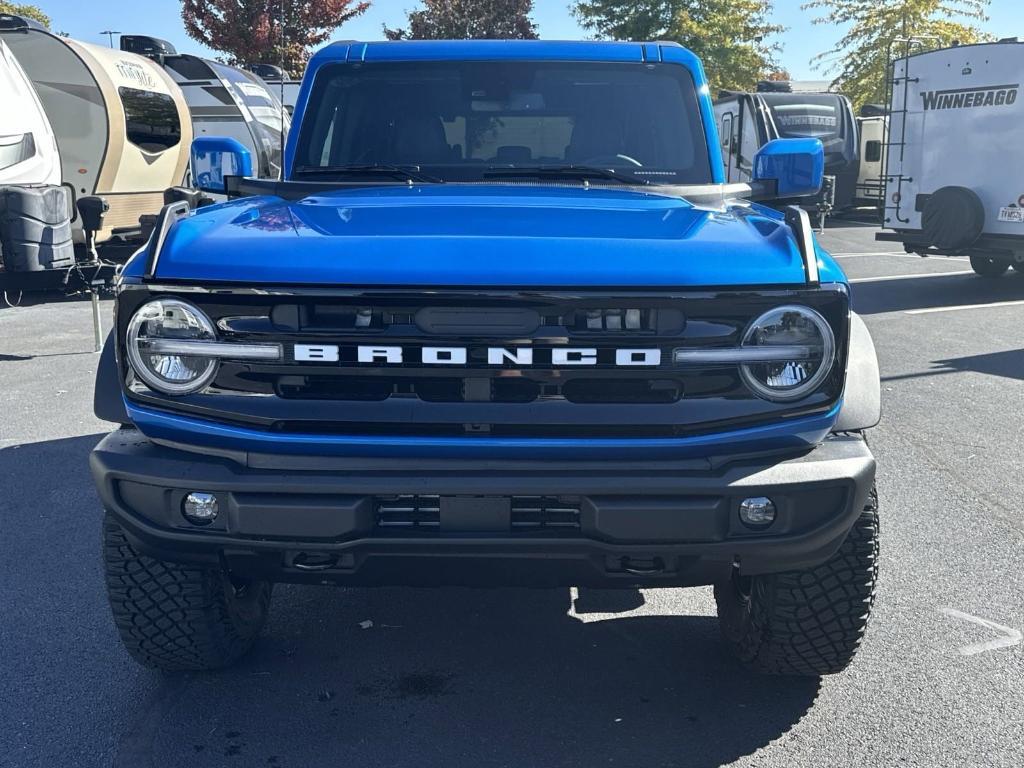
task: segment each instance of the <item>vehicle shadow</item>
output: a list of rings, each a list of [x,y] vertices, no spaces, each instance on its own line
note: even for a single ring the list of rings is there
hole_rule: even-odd
[[[106,603],[100,560],[100,508],[88,473],[87,456],[100,434],[2,448],[5,533],[0,539],[0,602],[4,607],[5,696],[0,706],[0,754],[19,754],[19,765],[208,766],[587,766],[592,765],[717,766],[755,752],[792,728],[811,708],[819,692],[819,680],[761,678],[744,672],[724,651],[706,591],[582,591],[571,614],[569,590],[347,589],[278,585],[269,622],[253,652],[233,669],[207,674],[165,675],[138,667],[120,647]]]
[[[847,211],[837,214],[833,214],[828,217],[826,223],[826,231],[857,228],[877,228],[880,222],[880,218],[876,210],[866,208]]]
[[[759,678],[745,672],[723,653],[714,617],[650,615],[586,622],[570,615],[568,590],[389,589],[372,591],[279,587],[272,619],[255,653],[237,669],[213,675],[192,675],[176,707],[161,714],[151,756],[152,765],[222,766],[225,756],[238,755],[249,765],[528,766],[656,765],[717,766],[755,752],[793,727],[811,708],[820,686],[817,680]],[[607,593],[607,600],[627,611],[640,594]]]
[[[1024,300],[1024,276],[1016,272],[1012,272],[1000,278],[988,279],[971,274],[956,274],[855,283],[851,286],[853,310],[862,315],[868,315],[928,308],[937,308],[1008,301]]]
[[[882,377],[882,382],[888,382],[919,378],[923,378],[961,372],[974,372],[1014,379],[1024,380],[1024,350],[1016,349],[1002,352],[945,359],[932,362],[932,368],[926,371]]]

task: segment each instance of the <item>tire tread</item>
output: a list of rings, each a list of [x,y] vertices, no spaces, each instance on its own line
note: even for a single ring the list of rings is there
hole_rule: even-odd
[[[744,664],[760,673],[779,675],[816,676],[840,672],[848,666],[862,643],[875,597],[878,576],[879,526],[877,493],[873,488],[864,509],[837,553],[825,563],[807,570],[754,578],[749,606],[741,623],[736,618],[742,610],[732,584],[716,585],[715,594],[726,639]]]
[[[139,553],[132,545],[119,523],[108,515],[103,524],[103,560],[109,601],[115,625],[128,652],[144,666],[171,671],[213,669],[228,666],[247,652],[255,642],[269,607],[270,585],[260,582],[252,585],[255,616],[241,620],[232,608],[226,579],[221,572],[162,561]]]

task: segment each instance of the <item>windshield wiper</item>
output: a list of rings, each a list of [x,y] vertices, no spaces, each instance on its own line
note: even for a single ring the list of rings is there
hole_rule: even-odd
[[[522,166],[492,166],[483,174],[485,178],[513,178],[570,179],[587,180],[591,179],[608,180],[624,184],[645,185],[651,183],[647,180],[638,178],[630,174],[610,169],[581,165],[564,165]]]
[[[359,176],[381,175],[396,179],[407,180],[425,183],[444,183],[442,179],[421,172],[419,165],[410,165],[406,166],[383,164],[349,164],[334,166],[302,166],[296,169],[296,174],[342,176],[346,175]]]

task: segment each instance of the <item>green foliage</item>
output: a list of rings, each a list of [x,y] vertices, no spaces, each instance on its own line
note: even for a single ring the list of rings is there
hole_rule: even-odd
[[[393,40],[408,39],[537,39],[536,26],[530,17],[534,0],[423,0],[423,9],[408,12],[408,29],[391,29],[385,26],[384,31],[386,37]]]
[[[41,23],[46,27],[50,26],[51,20],[48,15],[35,5],[10,3],[0,0],[0,13],[15,15],[33,19]]]
[[[851,98],[856,108],[865,103],[881,102],[885,99],[887,71],[890,55],[901,55],[905,46],[896,42],[899,38],[914,37],[921,41],[913,50],[918,51],[951,45],[955,41],[965,44],[981,41],[989,37],[970,21],[985,21],[988,0],[838,0],[813,0],[802,5],[803,10],[818,10],[821,14],[813,23],[835,27],[850,27],[846,33],[832,49],[814,58],[814,62],[835,76],[833,86]]]
[[[773,4],[768,0],[576,0],[572,11],[583,27],[598,37],[622,40],[671,40],[679,42],[701,58],[714,93],[721,89],[752,90],[756,83],[778,69],[775,58],[779,47],[769,42],[770,38],[783,30],[783,26],[768,23]]]

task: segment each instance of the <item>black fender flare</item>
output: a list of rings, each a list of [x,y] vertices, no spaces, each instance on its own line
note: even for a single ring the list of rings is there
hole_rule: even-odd
[[[832,432],[845,432],[866,430],[876,426],[881,418],[881,393],[879,368],[875,347],[871,336],[862,318],[857,314],[850,312],[850,335],[846,379],[843,404]]]
[[[116,353],[116,345],[113,331],[110,331],[104,345],[97,367],[93,404],[94,415],[101,420],[124,425],[132,424],[125,407]]]

